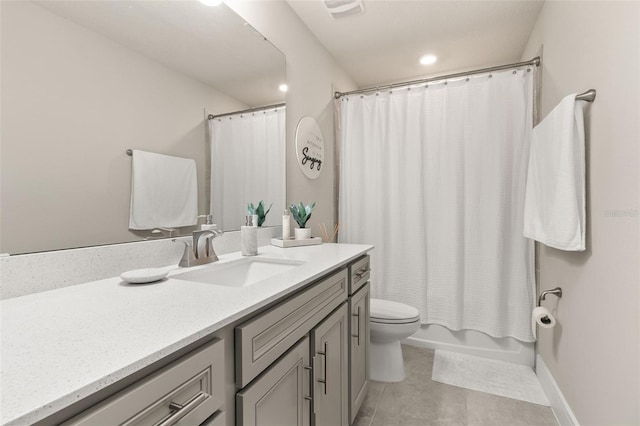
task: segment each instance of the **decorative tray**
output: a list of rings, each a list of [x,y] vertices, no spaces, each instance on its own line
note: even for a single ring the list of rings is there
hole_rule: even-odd
[[[307,239],[300,240],[292,239],[283,240],[282,237],[271,238],[271,245],[284,248],[295,247],[303,246],[316,245],[322,244],[322,238],[318,237],[314,237]]]

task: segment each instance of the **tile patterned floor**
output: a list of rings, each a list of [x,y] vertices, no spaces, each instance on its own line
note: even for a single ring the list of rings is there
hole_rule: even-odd
[[[434,351],[405,345],[403,349],[407,378],[402,383],[388,383],[372,382],[367,396],[354,423],[354,426],[415,426],[438,425],[500,426],[558,426],[550,408],[530,403],[457,387],[437,382],[431,380]]]

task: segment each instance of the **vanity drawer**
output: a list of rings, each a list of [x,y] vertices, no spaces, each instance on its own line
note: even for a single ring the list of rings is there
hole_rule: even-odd
[[[125,389],[68,421],[63,425],[158,425],[167,426],[177,424],[199,424],[209,419],[216,420],[223,416],[212,416],[224,404],[224,356],[222,339],[217,340],[200,348]],[[217,414],[223,414],[220,410]]]
[[[345,268],[276,306],[272,309],[242,324],[235,329],[236,362],[236,386],[244,387],[266,368],[282,355],[324,318],[347,299],[348,274]]]
[[[224,426],[226,423],[226,416],[224,411],[220,410],[217,411],[217,412],[202,423],[201,422],[200,426]]]
[[[349,295],[351,295],[358,291],[369,280],[370,276],[370,257],[371,256],[367,255],[362,258],[356,261],[349,266],[350,281],[349,282]]]

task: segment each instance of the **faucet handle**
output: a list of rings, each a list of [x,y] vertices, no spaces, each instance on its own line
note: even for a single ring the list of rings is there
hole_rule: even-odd
[[[179,262],[179,267],[189,267],[193,265],[193,263],[196,259],[193,248],[190,242],[186,241],[181,241],[185,246],[184,251],[181,259]],[[177,240],[173,238],[172,242],[177,242]]]

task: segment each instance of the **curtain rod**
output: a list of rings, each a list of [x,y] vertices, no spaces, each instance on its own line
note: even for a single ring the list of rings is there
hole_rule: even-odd
[[[253,112],[282,107],[286,106],[286,103],[280,103],[278,104],[270,105],[259,107],[243,110],[232,112],[216,115],[209,114],[208,117],[209,120],[222,117],[240,114]]]
[[[360,93],[375,92],[375,91],[391,89],[398,87],[402,87],[455,78],[462,77],[489,72],[521,67],[526,66],[540,66],[540,57],[536,57],[531,60],[527,61],[474,70],[435,77],[416,80],[373,87],[346,92],[335,92],[335,98],[338,99],[343,96]]]

